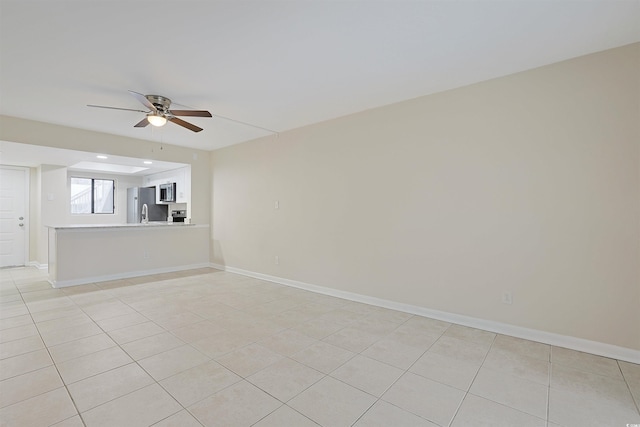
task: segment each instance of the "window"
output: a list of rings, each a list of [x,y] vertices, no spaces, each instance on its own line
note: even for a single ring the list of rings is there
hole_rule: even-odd
[[[71,177],[71,214],[114,214],[114,209],[115,180],[103,179],[81,178]]]

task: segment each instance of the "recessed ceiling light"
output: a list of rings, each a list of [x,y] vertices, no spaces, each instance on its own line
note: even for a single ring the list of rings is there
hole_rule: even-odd
[[[97,155],[96,157],[99,159],[107,159],[108,157],[104,155]]]
[[[152,161],[144,161],[143,163],[148,165],[152,164]]]

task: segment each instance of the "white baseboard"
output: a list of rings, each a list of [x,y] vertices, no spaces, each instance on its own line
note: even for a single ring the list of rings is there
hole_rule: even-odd
[[[210,267],[208,262],[181,266],[144,270],[132,272],[121,273],[109,275],[88,277],[84,277],[80,279],[56,281],[48,280],[51,285],[55,288],[61,288],[108,281],[124,279],[149,275],[175,272],[180,271],[203,268]]]
[[[41,264],[37,261],[31,261],[27,263],[27,266],[31,266],[41,270],[47,270],[48,268],[48,264]]]
[[[512,325],[504,323],[440,311],[350,292],[315,285],[227,266],[211,263],[211,267],[233,273],[277,283],[322,294],[417,315],[447,322],[489,331],[501,334],[602,356],[638,364],[640,364],[640,351],[595,341]]]

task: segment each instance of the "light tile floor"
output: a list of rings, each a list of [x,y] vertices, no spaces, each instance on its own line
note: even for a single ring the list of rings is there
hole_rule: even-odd
[[[52,290],[44,273],[32,268],[0,270],[0,425],[5,426],[246,426],[396,426],[623,426],[640,423],[640,365],[614,360],[322,295],[212,269],[202,269]]]

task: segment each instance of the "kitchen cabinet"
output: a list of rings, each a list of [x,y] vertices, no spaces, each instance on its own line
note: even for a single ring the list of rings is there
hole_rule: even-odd
[[[157,187],[161,184],[176,182],[176,199],[175,203],[189,203],[191,196],[191,166],[187,166],[182,168],[168,171],[161,172],[154,174],[145,176],[143,180],[145,187],[153,186]],[[164,203],[159,201],[159,192],[156,190],[156,204]]]

